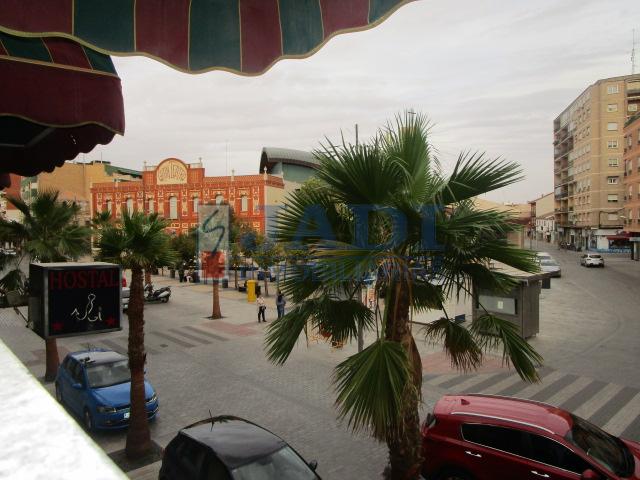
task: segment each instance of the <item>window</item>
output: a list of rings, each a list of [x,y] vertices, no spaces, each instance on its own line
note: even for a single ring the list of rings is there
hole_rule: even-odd
[[[198,211],[199,200],[198,196],[194,196],[193,199],[193,213],[197,215]]]
[[[608,194],[607,196],[607,200],[609,203],[613,203],[618,202],[618,194]]]
[[[634,103],[630,103],[629,105],[628,103],[628,111],[631,112],[637,112],[638,110],[638,104]]]
[[[178,219],[177,198],[178,197],[173,196],[169,198],[169,208],[170,212],[169,217],[171,219]]]
[[[618,182],[619,178],[616,176],[610,176],[608,177],[607,178],[607,183],[611,185],[615,185],[619,183]]]
[[[607,130],[610,131],[617,131],[618,129],[618,123],[616,122],[609,122],[607,125]]]
[[[149,200],[148,198],[148,213],[154,213],[154,200],[150,198]]]
[[[609,158],[608,161],[608,166],[611,167],[618,167],[619,165],[619,159],[617,158]]]
[[[215,200],[217,205],[219,205],[223,203],[224,199],[223,195],[220,195],[220,194],[216,196]]]
[[[618,141],[616,140],[609,140],[608,143],[608,148],[611,149],[617,149],[618,147]]]
[[[242,195],[241,198],[241,211],[244,212],[248,211],[248,198],[246,195]]]
[[[586,470],[591,468],[591,466],[567,448],[559,443],[548,438],[529,433],[523,433],[530,438],[531,452],[527,456],[533,460],[543,464],[580,474]]]
[[[133,212],[133,200],[132,198],[128,198],[126,201],[126,208],[129,215],[131,215]]]
[[[106,210],[110,213],[112,213],[112,202],[111,200],[107,200],[106,205]]]
[[[612,85],[608,85],[607,88],[607,94],[615,94],[619,93],[619,86],[616,84]]]
[[[527,451],[524,440],[524,432],[513,429],[488,425],[474,424],[463,424],[461,428],[463,438],[467,441],[498,450],[520,456],[526,456]]]
[[[618,106],[615,102],[614,104],[608,104],[607,109],[608,112],[617,112],[618,110]]]

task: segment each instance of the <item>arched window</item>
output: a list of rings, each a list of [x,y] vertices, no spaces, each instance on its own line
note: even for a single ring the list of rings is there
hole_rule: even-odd
[[[220,195],[217,195],[215,200],[217,205],[219,205],[223,203],[224,199],[223,195],[219,194]]]
[[[154,200],[150,198],[148,200],[148,206],[147,204],[148,212],[149,214],[154,213]]]
[[[126,201],[126,205],[127,211],[129,215],[133,214],[134,208],[133,204],[133,200],[132,198],[128,198]]]
[[[248,211],[248,198],[246,195],[242,195],[241,198],[241,211],[244,212]]]
[[[198,196],[194,196],[193,199],[193,213],[197,215],[198,211],[199,200]]]
[[[112,206],[112,202],[111,200],[107,200],[106,205],[106,210],[110,213],[112,214],[113,213]]]
[[[178,219],[178,202],[177,197],[173,196],[169,198],[169,207],[170,211],[169,218],[172,219]]]

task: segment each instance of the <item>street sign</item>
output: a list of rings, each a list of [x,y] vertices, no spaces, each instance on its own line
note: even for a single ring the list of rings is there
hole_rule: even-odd
[[[34,331],[43,338],[52,338],[103,333],[121,330],[121,266],[102,262],[84,263],[64,262],[66,263],[30,263],[29,319]]]

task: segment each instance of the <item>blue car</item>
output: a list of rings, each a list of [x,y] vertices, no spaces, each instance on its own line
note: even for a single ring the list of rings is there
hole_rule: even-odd
[[[96,429],[115,429],[128,427],[130,411],[130,374],[127,357],[116,352],[102,349],[69,353],[59,367],[55,382],[56,399],[83,420],[85,427],[90,431]],[[149,419],[155,418],[159,407],[158,398],[152,386],[145,379],[145,394],[147,415]]]

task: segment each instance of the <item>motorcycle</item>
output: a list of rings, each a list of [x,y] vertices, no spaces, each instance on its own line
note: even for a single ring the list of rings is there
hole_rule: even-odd
[[[145,287],[145,293],[144,302],[156,302],[167,303],[171,295],[171,290],[169,286],[154,290],[152,284],[147,284]]]

